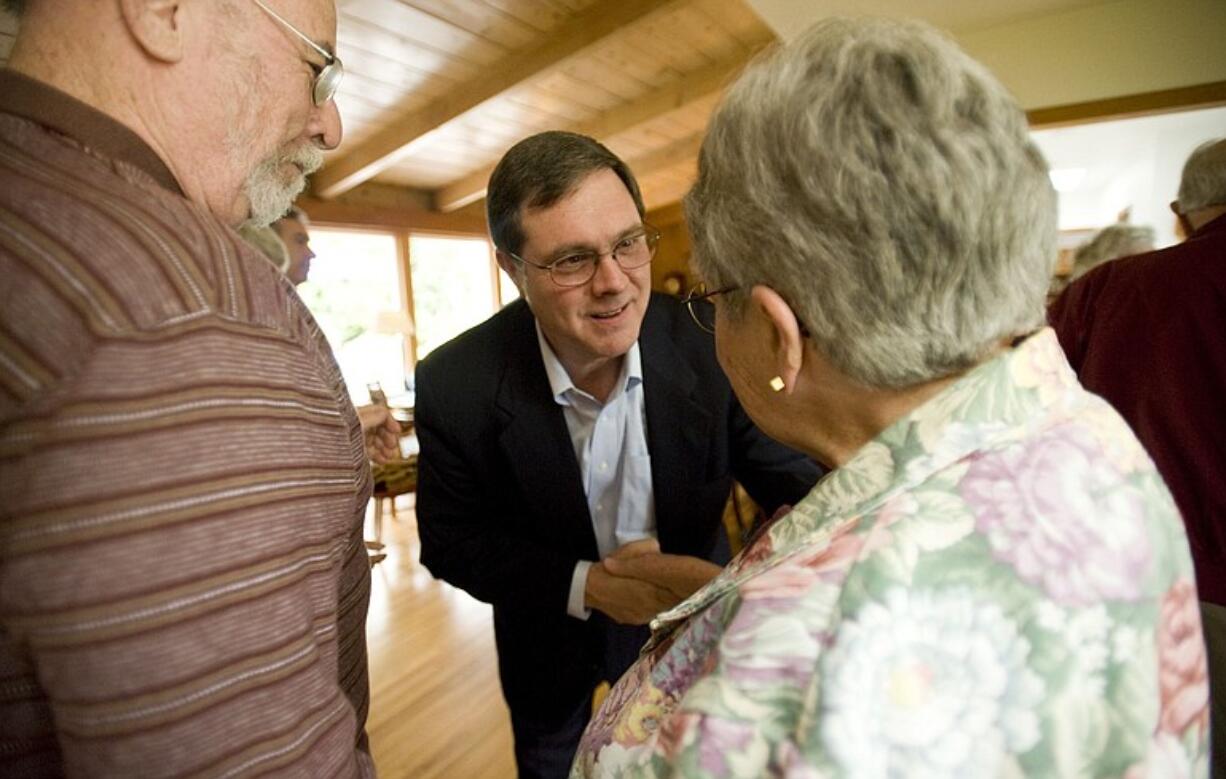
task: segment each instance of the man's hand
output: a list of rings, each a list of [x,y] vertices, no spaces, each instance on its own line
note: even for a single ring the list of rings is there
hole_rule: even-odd
[[[599,610],[622,624],[645,624],[661,612],[671,608],[695,592],[721,571],[719,566],[695,557],[661,554],[657,539],[649,538],[627,544],[589,569],[585,593],[585,606]]]
[[[400,456],[399,437],[401,430],[399,423],[392,417],[387,407],[380,405],[364,405],[356,408],[364,436],[366,449],[368,457],[377,464],[384,464]]]
[[[646,554],[659,554],[661,550],[657,539],[650,537],[625,544],[613,552],[607,559],[613,558],[626,560]]]
[[[642,542],[627,545],[602,561],[601,566],[608,573],[616,577],[650,583],[668,592],[678,602],[687,598],[721,572],[721,567],[697,557],[659,553],[657,543],[654,550],[641,547],[628,554],[621,553]]]
[[[589,568],[585,589],[584,607],[599,610],[620,624],[645,625],[658,614],[674,606],[680,600],[667,590],[652,583],[635,579],[611,575],[601,564],[594,564]]]

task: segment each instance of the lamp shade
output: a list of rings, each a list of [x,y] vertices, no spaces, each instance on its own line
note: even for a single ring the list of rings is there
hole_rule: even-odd
[[[405,310],[385,310],[376,312],[373,330],[378,333],[389,335],[401,335],[407,338],[415,333],[414,323],[410,315]]]

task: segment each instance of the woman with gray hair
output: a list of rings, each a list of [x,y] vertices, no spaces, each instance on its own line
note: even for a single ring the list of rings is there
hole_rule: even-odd
[[[1055,201],[1042,157],[1028,138],[1024,114],[986,70],[931,28],[904,22],[827,20],[749,69],[727,94],[703,142],[698,183],[686,199],[696,267],[712,290],[691,297],[695,320],[715,333],[717,354],[747,412],[765,432],[834,468],[792,511],[774,521],[712,582],[653,623],[653,637],[637,663],[617,684],[584,735],[572,776],[1205,776],[1207,719],[1204,651],[1187,543],[1169,494],[1130,429],[1107,404],[1080,388],[1044,318],[1044,297],[1055,256]],[[611,573],[634,574],[632,559],[607,561]]]
[[[1069,282],[1081,277],[1097,266],[1112,260],[1152,251],[1155,247],[1156,237],[1154,229],[1148,226],[1141,226],[1120,222],[1105,227],[1090,240],[1078,247],[1074,255],[1073,266],[1069,276]]]

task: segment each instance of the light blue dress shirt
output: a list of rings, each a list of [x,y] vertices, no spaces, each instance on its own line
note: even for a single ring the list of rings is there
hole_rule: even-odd
[[[580,470],[600,557],[607,556],[623,545],[633,541],[657,537],[651,465],[646,436],[646,418],[640,349],[637,340],[624,357],[621,375],[605,403],[576,387],[537,324],[538,341],[554,400],[562,408]],[[586,579],[593,561],[578,561],[572,576],[567,611],[572,616],[585,620],[591,613],[584,606]]]

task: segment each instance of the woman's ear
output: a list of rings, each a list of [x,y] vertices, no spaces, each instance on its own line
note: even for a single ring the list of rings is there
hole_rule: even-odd
[[[791,393],[804,363],[804,341],[799,320],[787,302],[771,288],[763,285],[755,285],[750,292],[749,304],[761,314],[769,330],[771,358],[783,383],[782,392]]]
[[[185,50],[182,10],[183,0],[120,0],[121,14],[132,37],[151,58],[167,63],[180,62]]]

